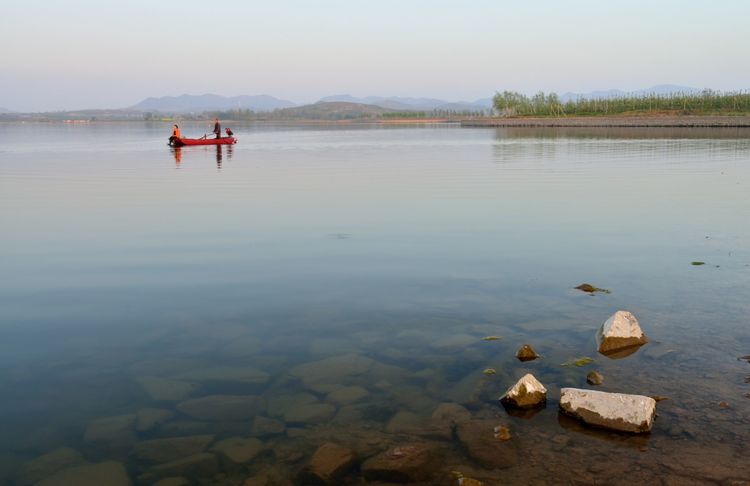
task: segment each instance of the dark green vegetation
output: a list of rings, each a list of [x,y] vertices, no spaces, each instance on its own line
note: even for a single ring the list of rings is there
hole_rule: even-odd
[[[584,283],[574,288],[591,294],[592,294],[596,292],[601,292],[609,294],[611,291],[607,289],[601,288],[599,288],[587,283]]]
[[[695,261],[691,262],[691,265],[696,266],[700,266],[705,265],[705,262],[699,261]]]
[[[707,90],[697,94],[684,94],[629,96],[594,99],[581,99],[562,102],[557,94],[540,92],[530,97],[520,93],[507,91],[496,93],[493,99],[493,106],[501,116],[547,116],[551,117],[570,116],[599,116],[635,114],[703,115],[712,114],[750,114],[750,92],[731,92],[725,93]]]

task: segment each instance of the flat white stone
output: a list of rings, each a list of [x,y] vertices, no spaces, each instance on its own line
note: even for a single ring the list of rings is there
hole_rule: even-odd
[[[647,338],[634,315],[627,311],[619,310],[608,319],[601,327],[597,334],[597,341],[599,352],[605,354],[614,353],[625,348],[629,348],[642,345],[648,342]]]
[[[502,402],[519,407],[524,408],[534,407],[540,405],[546,401],[546,388],[530,373],[525,375],[520,379],[510,388],[506,392],[500,399]]]
[[[656,410],[656,401],[648,396],[604,392],[591,390],[570,388],[561,388],[560,409],[565,412],[589,424],[610,429],[636,433],[647,432],[651,430]]]

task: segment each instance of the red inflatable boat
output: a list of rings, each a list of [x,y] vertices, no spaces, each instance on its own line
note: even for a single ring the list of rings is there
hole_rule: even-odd
[[[170,145],[177,147],[185,146],[200,145],[229,145],[236,144],[237,140],[233,137],[213,138],[207,138],[202,138],[195,139],[185,138],[181,138],[171,141]]]

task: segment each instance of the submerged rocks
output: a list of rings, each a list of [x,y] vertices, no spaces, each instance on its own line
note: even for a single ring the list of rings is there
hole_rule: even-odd
[[[620,310],[614,314],[602,325],[597,334],[598,352],[612,358],[618,358],[627,356],[635,352],[639,347],[648,342],[646,335],[643,332],[636,318],[629,312]]]
[[[155,479],[171,476],[209,476],[215,473],[218,469],[218,461],[216,456],[211,453],[204,452],[181,458],[177,460],[155,466],[138,478],[145,483]]]
[[[89,423],[84,434],[84,440],[87,442],[95,443],[112,447],[121,447],[131,445],[136,439],[134,429],[136,415],[131,414],[96,419]]]
[[[39,480],[57,473],[58,471],[85,463],[83,456],[74,449],[67,447],[61,447],[34,459],[24,464],[20,469],[17,480],[17,483],[24,485],[37,483]]]
[[[133,455],[138,459],[145,462],[156,463],[163,463],[176,460],[180,458],[201,452],[205,450],[209,443],[213,441],[214,435],[196,435],[192,436],[158,439],[143,441],[136,444],[134,448]]]
[[[177,380],[146,376],[137,378],[136,381],[153,400],[162,401],[179,401],[184,399],[197,387],[193,383]]]
[[[528,344],[524,344],[518,351],[516,354],[517,359],[524,362],[534,360],[540,357],[532,347]]]
[[[362,374],[370,370],[374,363],[372,359],[356,354],[345,354],[347,355],[336,356],[317,361],[305,363],[294,367],[290,370],[290,374],[299,379],[307,386],[311,386],[323,383],[334,384],[340,384],[350,377]]]
[[[590,390],[570,388],[561,388],[560,410],[579,419],[588,424],[619,431],[638,433],[647,432],[651,430],[656,410],[656,401],[650,397],[617,393],[610,393]]]
[[[485,468],[492,469],[513,467],[518,461],[518,454],[515,446],[511,440],[502,440],[497,434],[503,434],[503,425],[495,420],[470,420],[457,425],[457,433],[459,441],[466,447],[469,456]]]
[[[177,405],[177,409],[181,412],[191,417],[199,420],[216,421],[236,421],[249,420],[259,413],[262,408],[262,401],[259,397],[251,395],[211,395],[203,397],[184,401]]]
[[[286,429],[285,423],[279,420],[274,419],[262,416],[256,416],[253,421],[251,433],[256,436],[266,436],[283,434]]]
[[[121,463],[113,461],[106,461],[97,464],[76,466],[65,469],[37,483],[38,486],[130,486],[131,483],[126,472],[125,468]]]
[[[588,384],[593,385],[600,385],[603,383],[604,379],[602,375],[596,371],[592,371],[587,374],[586,379]]]
[[[299,479],[301,484],[334,484],[352,468],[356,461],[356,454],[351,449],[332,443],[325,443],[318,448],[300,474]]]
[[[507,390],[505,394],[499,399],[503,404],[520,408],[532,408],[542,406],[546,403],[546,388],[531,374],[527,374],[517,381],[517,383]]]
[[[219,452],[233,462],[239,464],[248,462],[255,458],[264,448],[263,443],[259,440],[255,438],[250,438],[234,437],[218,441],[211,449],[212,451]]]
[[[336,407],[327,403],[312,403],[310,404],[302,404],[289,408],[284,414],[284,418],[285,422],[293,424],[315,424],[328,421],[332,418],[336,411]]]
[[[172,418],[175,414],[170,410],[154,408],[144,408],[137,411],[135,426],[136,431],[140,433],[149,431]]]
[[[368,481],[381,481],[403,483],[426,481],[433,477],[442,459],[442,449],[434,444],[426,443],[411,443],[394,447],[371,458],[364,462],[362,466],[362,473]]]
[[[432,412],[431,419],[439,421],[446,421],[455,424],[467,421],[471,418],[471,412],[461,405],[456,403],[442,403]]]
[[[336,405],[346,405],[354,403],[367,397],[369,393],[366,389],[360,386],[350,386],[348,387],[344,387],[338,388],[331,392],[326,396],[326,400]]]

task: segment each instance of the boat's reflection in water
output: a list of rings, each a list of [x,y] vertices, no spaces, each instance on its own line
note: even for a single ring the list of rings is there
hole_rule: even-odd
[[[171,147],[170,150],[174,158],[175,166],[176,168],[180,168],[182,162],[183,152],[183,147]],[[215,145],[215,158],[217,166],[217,169],[221,169],[224,155],[223,150],[224,149],[222,145]],[[227,160],[231,160],[233,155],[233,145],[226,145],[226,154]],[[204,150],[208,150],[205,147]]]

